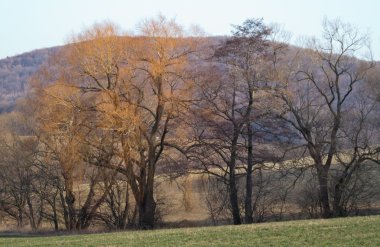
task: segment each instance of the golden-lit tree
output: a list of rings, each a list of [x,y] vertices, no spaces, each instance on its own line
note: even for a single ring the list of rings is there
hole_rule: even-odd
[[[108,154],[94,152],[86,141],[90,139],[94,117],[88,112],[83,112],[84,108],[81,101],[82,94],[80,89],[66,83],[62,77],[51,77],[42,70],[40,74],[34,78],[33,93],[23,107],[24,113],[29,115],[30,126],[39,142],[39,153],[40,166],[45,168],[45,174],[52,177],[46,179],[55,180],[54,185],[60,198],[60,208],[66,229],[70,230],[87,228],[95,215],[96,211],[105,200],[111,183],[106,183],[113,176],[102,168],[90,167],[89,164],[102,160],[108,160]],[[41,86],[40,79],[47,80],[52,79],[49,84]],[[79,189],[82,184],[86,185],[88,189]],[[59,209],[52,205],[54,213]]]
[[[167,20],[163,15],[157,18],[148,20],[141,23],[138,36],[122,36],[116,27],[110,23],[98,24],[74,37],[71,43],[60,52],[52,64],[52,69],[47,74],[53,77],[53,86],[43,87],[44,93],[49,88],[57,91],[54,95],[50,93],[50,99],[58,99],[55,110],[49,102],[45,104],[46,112],[62,114],[60,107],[66,107],[65,113],[56,117],[51,116],[52,124],[62,118],[64,130],[70,132],[72,139],[67,140],[68,148],[78,151],[81,141],[76,139],[86,139],[91,143],[90,136],[86,130],[95,133],[102,133],[112,139],[114,162],[96,162],[97,166],[114,170],[126,176],[127,180],[138,206],[139,226],[143,228],[153,228],[156,205],[154,195],[154,182],[156,166],[161,160],[166,144],[174,135],[173,127],[174,121],[188,105],[191,99],[192,83],[187,73],[190,56],[194,52],[197,41],[196,37],[186,37],[183,29],[173,20]],[[67,149],[66,154],[71,160],[75,157]],[[64,162],[71,165],[76,162]],[[76,128],[75,122],[81,127]]]

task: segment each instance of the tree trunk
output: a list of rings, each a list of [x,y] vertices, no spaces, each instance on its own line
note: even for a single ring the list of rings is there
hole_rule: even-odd
[[[59,230],[58,219],[57,211],[56,206],[56,200],[54,197],[52,206],[53,216],[54,230],[57,231]]]
[[[254,222],[253,221],[253,210],[252,203],[253,183],[253,177],[252,179],[253,171],[253,143],[252,145],[253,139],[253,134],[252,129],[249,123],[247,125],[248,142],[247,155],[247,167],[246,182],[246,186],[245,207],[245,223],[249,224]]]
[[[232,142],[231,157],[229,167],[230,171],[229,176],[229,183],[230,201],[233,219],[233,224],[237,225],[241,224],[240,212],[238,202],[238,195],[236,183],[236,170],[235,172],[236,163],[237,143],[238,135],[235,129],[235,135]]]
[[[88,221],[88,209],[84,207],[82,207],[78,215],[77,216],[77,220],[75,228],[77,230],[81,230],[85,229],[89,226]]]
[[[149,192],[145,194],[143,200],[140,204],[139,207],[139,227],[142,229],[153,229],[154,227],[155,219],[155,215],[156,203],[153,197],[153,193]]]
[[[154,227],[155,219],[156,203],[154,199],[154,182],[155,164],[152,158],[148,168],[147,181],[145,185],[143,199],[140,204],[139,207],[139,227],[143,229],[153,229]]]
[[[124,209],[123,208],[121,216],[118,217],[118,229],[122,229],[122,230],[126,229],[127,222],[129,209],[130,208],[129,199],[129,188],[127,183],[126,188],[125,197],[126,199]],[[121,198],[119,198],[120,203],[121,202]]]
[[[37,225],[35,220],[35,216],[33,206],[31,200],[30,195],[27,195],[27,199],[26,199],[29,211],[29,216],[30,224],[32,229],[35,230],[37,229]]]
[[[235,176],[235,172],[231,172],[230,175],[229,190],[230,188],[230,199],[232,214],[233,218],[233,222],[236,226],[237,225],[241,224],[240,212],[239,211],[238,200],[236,184]]]
[[[322,217],[325,218],[329,218],[332,216],[329,202],[328,183],[328,170],[325,166],[320,165],[318,167],[317,165],[318,174],[319,188],[320,198],[322,213]]]
[[[18,208],[18,212],[17,223],[17,228],[21,228],[23,224],[23,212],[21,208]]]
[[[59,188],[59,192],[61,207],[62,205],[63,214],[64,218],[65,228],[67,229],[71,228],[69,226],[69,214],[65,200],[64,191],[63,189]]]
[[[340,179],[336,185],[335,186],[334,196],[333,207],[333,215],[336,217],[341,217],[346,216],[346,213],[344,209],[341,200],[342,202],[342,195],[344,190],[343,179]]]
[[[75,196],[73,192],[73,182],[71,178],[65,178],[65,188],[66,192],[65,197],[65,202],[67,206],[68,220],[67,229],[69,230],[73,230],[75,226],[75,218],[76,216],[74,203],[75,201]]]

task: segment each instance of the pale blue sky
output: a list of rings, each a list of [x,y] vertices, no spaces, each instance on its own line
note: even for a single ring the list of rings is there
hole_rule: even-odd
[[[209,35],[224,35],[230,33],[231,24],[241,24],[246,18],[263,17],[266,23],[276,22],[281,24],[296,37],[300,35],[318,35],[321,29],[321,23],[324,17],[333,18],[339,17],[343,20],[356,25],[363,30],[371,33],[374,57],[380,61],[380,0],[230,0],[133,0],[35,0],[0,0],[0,58],[18,54],[36,49],[64,44],[67,38],[71,33],[79,31],[95,22],[109,20],[121,26],[123,30],[133,30],[138,22],[147,17],[153,17],[160,13],[168,17],[175,17],[178,22],[184,25],[199,24]]]

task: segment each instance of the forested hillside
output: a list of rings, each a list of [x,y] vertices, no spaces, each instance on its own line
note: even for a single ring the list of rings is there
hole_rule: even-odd
[[[0,60],[0,113],[7,112],[11,111],[15,105],[15,101],[20,97],[24,95],[27,89],[27,84],[30,76],[37,71],[39,67],[43,64],[47,62],[49,56],[54,53],[57,49],[57,47],[51,48],[41,49],[15,56],[10,57]]]

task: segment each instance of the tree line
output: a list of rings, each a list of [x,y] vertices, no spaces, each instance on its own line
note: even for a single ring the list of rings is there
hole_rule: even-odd
[[[258,210],[257,200],[259,193],[255,188],[259,182],[262,189],[287,177],[286,185],[279,186],[291,190],[303,175],[309,173],[315,185],[307,196],[315,199],[315,217],[329,218],[349,215],[351,206],[360,203],[360,197],[368,196],[369,183],[366,179],[379,162],[379,74],[370,53],[369,38],[351,25],[338,20],[324,20],[322,39],[309,39],[302,48],[289,45],[286,34],[275,26],[266,25],[262,19],[249,19],[240,25],[233,26],[232,36],[211,39],[194,29],[190,32],[172,20],[161,16],[141,22],[137,34],[124,34],[112,23],[97,24],[74,36],[69,44],[63,47],[31,78],[29,95],[18,103],[17,111],[3,117],[0,164],[1,168],[0,210],[4,217],[15,222],[20,227],[27,223],[34,229],[49,221],[56,230],[63,228],[69,230],[85,229],[100,222],[113,229],[132,227],[152,229],[159,215],[156,178],[159,173],[172,178],[194,173],[205,174],[218,183],[208,189],[218,188],[217,195],[209,204],[211,209],[216,201],[222,202],[219,206],[227,208],[227,216],[234,224],[253,223]],[[279,176],[262,175],[275,173]]]

